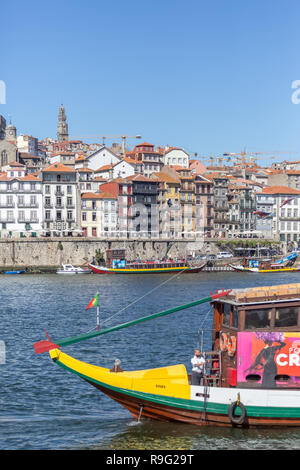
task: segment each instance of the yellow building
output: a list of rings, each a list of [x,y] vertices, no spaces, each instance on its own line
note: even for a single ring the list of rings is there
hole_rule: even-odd
[[[168,168],[169,167],[164,167],[164,171],[153,173],[151,178],[158,180],[159,183],[158,188],[158,200],[159,222],[159,231],[162,235],[169,236],[178,236],[181,231],[181,218],[180,195],[180,179],[175,171]]]

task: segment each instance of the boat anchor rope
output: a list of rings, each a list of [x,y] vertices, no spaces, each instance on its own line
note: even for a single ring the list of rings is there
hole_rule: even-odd
[[[138,418],[138,422],[140,422],[144,406],[143,404],[142,406],[141,404]]]

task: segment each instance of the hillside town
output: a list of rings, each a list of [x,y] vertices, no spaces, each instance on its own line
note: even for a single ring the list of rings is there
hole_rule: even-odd
[[[135,136],[140,142],[130,148],[125,136],[120,136],[121,142],[107,146],[105,136],[101,142],[89,144],[81,140],[70,140],[65,108],[62,104],[58,111],[57,139],[46,138],[41,140],[30,135],[19,134],[15,126],[0,115],[0,238],[52,237],[78,237],[116,239],[214,239],[256,238],[274,240],[286,245],[292,242],[296,248],[300,237],[300,161],[287,161],[282,155],[267,167],[260,165],[260,154],[234,153],[225,153],[220,157],[203,158],[171,144],[161,148],[143,140],[140,135]]]

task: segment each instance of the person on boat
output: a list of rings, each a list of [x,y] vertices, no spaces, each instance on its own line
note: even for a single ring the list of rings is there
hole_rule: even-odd
[[[192,380],[191,384],[194,385],[200,385],[203,376],[205,360],[200,350],[199,349],[195,349],[193,358],[191,360],[192,366]]]

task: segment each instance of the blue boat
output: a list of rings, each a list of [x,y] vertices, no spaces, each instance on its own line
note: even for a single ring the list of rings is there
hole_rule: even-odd
[[[4,274],[21,274],[25,272],[25,270],[20,270],[16,271],[5,271]]]

